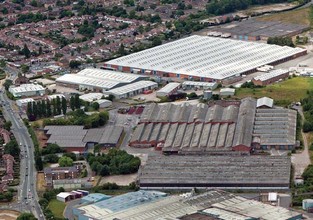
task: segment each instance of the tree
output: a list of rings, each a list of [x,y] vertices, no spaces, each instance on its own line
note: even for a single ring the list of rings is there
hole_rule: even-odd
[[[55,154],[49,154],[44,157],[44,161],[47,163],[57,163],[59,159],[59,157]]]
[[[41,106],[42,116],[47,117],[47,110],[46,101],[44,100],[41,101]]]
[[[27,58],[30,58],[31,54],[31,53],[26,44],[24,44],[24,46],[22,50],[22,54]]]
[[[22,73],[27,73],[29,71],[30,67],[28,65],[24,64],[23,64],[20,66]]]
[[[49,117],[52,115],[51,108],[50,100],[48,98],[46,106],[46,116]]]
[[[17,220],[37,220],[37,218],[35,218],[35,216],[31,213],[21,213],[17,218]]]
[[[117,53],[122,56],[125,55],[126,55],[126,53],[125,48],[123,44],[121,44],[119,48]]]
[[[100,173],[101,176],[106,176],[110,175],[109,166],[105,165],[103,165],[101,170]]]
[[[65,98],[63,96],[62,98],[62,111],[64,115],[66,114],[67,110],[67,103]]]
[[[32,107],[32,103],[30,102],[28,102],[27,105],[26,113],[28,118],[30,119],[30,118],[33,114]]]
[[[19,156],[20,150],[18,144],[16,140],[12,140],[10,141],[5,145],[4,150],[5,154],[9,154],[13,156]]]
[[[98,109],[99,111],[100,106],[98,102],[93,102],[91,106],[92,106],[93,109],[97,111]]]
[[[7,90],[8,90],[11,85],[13,85],[13,81],[9,79],[6,79],[3,85],[4,85],[6,91]]]
[[[5,192],[4,195],[4,199],[9,202],[11,202],[13,199],[13,193],[9,191],[7,192]]]
[[[36,0],[32,0],[30,4],[30,5],[34,7],[38,7],[38,2]]]
[[[38,54],[41,55],[42,55],[43,51],[41,45],[39,48]]]
[[[57,110],[56,99],[53,99],[52,101],[53,111],[53,115],[57,115]]]
[[[81,105],[80,98],[79,100],[79,95],[77,94],[75,94],[75,101],[74,99],[75,103],[75,109],[80,109]]]
[[[8,132],[9,131],[11,130],[12,122],[11,121],[6,121],[4,124],[4,130],[5,128]]]
[[[152,46],[157,46],[162,44],[162,39],[161,41],[160,37],[155,37],[152,42]]]
[[[57,114],[60,115],[62,113],[61,110],[62,109],[60,97],[58,95],[56,98],[56,102]]]
[[[78,68],[81,64],[81,62],[76,60],[71,60],[69,64],[70,68],[75,69],[73,68]]]
[[[35,157],[35,164],[37,171],[39,171],[43,170],[43,164],[42,160],[41,155],[36,154]]]
[[[75,98],[76,97],[72,96],[70,98],[70,107],[72,110],[73,112],[75,109]]]
[[[36,119],[38,115],[37,103],[36,102],[32,102],[33,116],[35,120],[36,120]]]
[[[63,157],[59,158],[58,162],[60,167],[68,167],[73,166],[73,160],[71,158],[66,156],[61,156]]]

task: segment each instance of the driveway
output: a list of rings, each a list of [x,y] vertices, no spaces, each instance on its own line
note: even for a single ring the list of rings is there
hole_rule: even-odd
[[[303,176],[302,175],[307,166],[311,164],[308,147],[307,134],[306,134],[301,131],[301,132],[303,139],[304,150],[300,153],[293,154],[291,158],[291,160],[294,166],[295,171],[294,176],[295,178]],[[304,121],[304,117],[302,109],[302,107],[300,107],[297,109],[300,115],[301,115],[302,121]]]

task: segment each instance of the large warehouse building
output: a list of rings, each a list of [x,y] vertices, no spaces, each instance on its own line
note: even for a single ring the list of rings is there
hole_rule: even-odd
[[[254,200],[250,200],[234,194],[219,190],[211,190],[200,194],[194,193],[187,193],[179,195],[162,196],[162,192],[152,191],[159,198],[152,197],[150,191],[142,191],[128,193],[123,195],[119,195],[94,204],[73,208],[73,212],[75,219],[82,220],[86,220],[90,219],[97,220],[170,220],[178,219],[185,220],[257,220],[298,220],[302,219],[302,214],[284,208],[262,203]]]
[[[295,136],[296,132],[296,111],[288,109],[273,107],[273,100],[268,98],[262,98],[258,100],[251,98],[246,98],[241,101],[228,102],[226,101],[209,105],[205,104],[200,104],[194,105],[185,103],[183,104],[172,103],[160,104],[151,104],[145,108],[142,114],[140,123],[138,124],[130,142],[130,146],[137,147],[155,147],[162,149],[163,153],[172,154],[188,154],[201,153],[216,154],[217,152],[224,153],[248,153],[253,149],[260,149],[265,150],[273,148],[284,150],[289,150],[294,149],[296,142]]]
[[[172,42],[136,53],[112,60],[106,63],[104,67],[118,70],[119,71],[161,76],[174,77],[185,79],[190,79],[202,81],[222,81],[227,79],[228,82],[242,74],[248,74],[254,72],[257,68],[266,64],[270,64],[274,65],[297,57],[308,53],[305,49],[259,43],[239,41],[230,39],[225,39],[194,35],[189,37]]]
[[[115,71],[99,69],[92,68],[88,68],[81,71],[76,74],[66,74],[56,79],[56,85],[69,87],[81,90],[88,90],[97,92],[101,92],[115,88],[132,83],[148,78],[145,76],[140,76],[140,75],[124,73]]]
[[[291,161],[289,156],[225,156],[221,155],[191,156],[192,155],[184,156],[175,155],[167,156],[151,156],[150,154],[146,163],[142,168],[139,178],[139,184],[142,189],[191,189],[195,187],[200,188],[212,188],[235,189],[288,189],[290,182]]]

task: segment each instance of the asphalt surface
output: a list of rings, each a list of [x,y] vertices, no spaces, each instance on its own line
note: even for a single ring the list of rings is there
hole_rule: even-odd
[[[9,100],[5,93],[2,87],[0,95],[0,100],[2,104],[3,108],[3,114],[6,119],[11,121],[12,125],[11,129],[20,147],[21,154],[20,171],[20,184],[18,192],[18,202],[8,205],[15,209],[19,209],[23,211],[29,210],[31,212],[35,215],[37,219],[41,220],[45,219],[38,201],[39,200],[36,189],[36,178],[37,178],[34,160],[34,146],[31,138],[25,125],[17,112],[15,112],[11,100]],[[9,78],[13,79],[17,76],[17,72],[11,68],[7,68],[7,72],[10,74]]]

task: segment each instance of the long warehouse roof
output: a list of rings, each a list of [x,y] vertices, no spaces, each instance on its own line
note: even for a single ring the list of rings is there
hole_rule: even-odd
[[[126,56],[109,61],[105,64],[130,67],[148,70],[153,70],[178,74],[184,74],[199,77],[204,77],[216,79],[224,79],[256,68],[263,65],[286,58],[305,51],[305,49],[282,46],[272,45],[261,43],[249,42],[218,38],[194,35],[189,37],[172,42]]]
[[[145,76],[141,76],[139,75],[126,73],[115,71],[107,70],[92,68],[88,68],[81,71],[76,74],[66,74],[56,79],[57,82],[65,83],[82,85],[89,86],[93,86],[102,88],[106,89],[110,89],[115,87],[119,84],[131,83],[140,79],[146,78]]]

